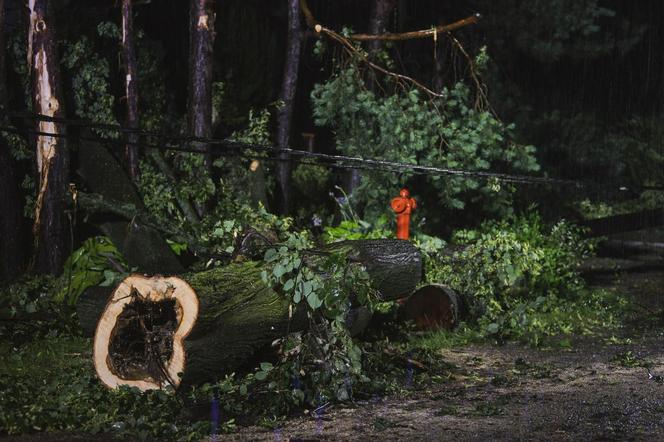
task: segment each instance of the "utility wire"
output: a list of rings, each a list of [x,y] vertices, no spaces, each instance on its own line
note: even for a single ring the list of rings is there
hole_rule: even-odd
[[[181,140],[177,145],[157,144],[151,144],[144,142],[135,142],[131,144],[142,148],[185,152],[202,154],[208,152],[202,148],[192,147],[188,144],[206,144],[212,147],[212,153],[224,156],[234,155],[249,158],[256,158],[257,154],[250,151],[265,153],[270,156],[257,158],[270,161],[293,161],[303,164],[324,166],[343,169],[358,169],[372,171],[380,171],[394,173],[411,173],[417,175],[427,175],[472,177],[496,180],[502,182],[521,184],[552,184],[581,186],[580,182],[574,181],[524,175],[516,175],[494,172],[463,170],[363,158],[310,152],[296,149],[254,144],[225,139],[207,139],[196,137],[164,137],[154,134],[155,137],[170,141]],[[50,136],[58,138],[74,138],[84,141],[96,142],[120,147],[120,141],[101,137],[94,137],[76,136],[66,133],[56,133],[33,130],[20,130],[12,127],[0,126],[0,131],[40,136]],[[289,154],[291,158],[281,158],[275,157],[283,153]]]
[[[162,144],[151,144],[144,141],[131,143],[141,148],[186,152],[202,154],[207,152],[205,148],[191,146],[190,144],[211,146],[212,153],[222,156],[237,156],[249,159],[257,159],[257,151],[269,155],[258,159],[270,161],[294,161],[300,164],[322,166],[340,169],[355,169],[393,173],[438,176],[454,176],[470,178],[494,179],[500,182],[519,184],[570,186],[578,188],[597,187],[599,183],[525,175],[519,175],[495,172],[457,169],[397,162],[350,156],[319,153],[275,146],[252,144],[229,139],[219,139],[169,134],[157,131],[125,127],[117,124],[97,123],[86,120],[54,117],[32,113],[8,113],[11,118],[53,122],[75,127],[100,129],[118,132],[123,135],[134,134],[154,138]],[[10,127],[0,127],[0,130],[16,133],[60,137],[66,138],[71,135],[29,130],[20,130]],[[122,147],[117,140],[98,137],[94,138],[78,136],[78,140],[104,143],[116,147]],[[647,186],[647,190],[663,190],[662,186]],[[279,154],[286,154],[291,158],[282,158]],[[641,190],[646,190],[646,186],[638,186]],[[625,190],[625,186],[617,186],[621,190]],[[611,187],[616,187],[616,183],[611,183]]]

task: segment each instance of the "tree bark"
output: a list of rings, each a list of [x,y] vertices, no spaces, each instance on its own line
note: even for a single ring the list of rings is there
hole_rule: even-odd
[[[382,34],[384,34],[388,27],[388,23],[390,15],[396,6],[398,0],[374,0],[372,4],[369,26],[369,31],[371,35],[376,36]],[[370,54],[375,55],[382,47],[382,40],[374,39],[369,39],[370,43]],[[353,39],[362,40],[361,34],[357,34]]]
[[[137,129],[139,125],[138,116],[137,67],[135,43],[133,25],[133,15],[132,0],[122,0],[122,57],[125,73],[125,90],[127,111],[126,118],[126,124],[128,128]],[[137,142],[137,134],[131,132],[128,136],[128,141],[125,152],[126,162],[132,181],[136,182],[139,174],[139,158]]]
[[[351,260],[362,264],[371,278],[373,285],[383,300],[393,300],[410,295],[422,279],[422,266],[421,255],[418,249],[409,241],[392,239],[378,239],[376,240],[351,240],[334,243],[321,247],[323,252],[343,253]]]
[[[188,116],[189,134],[194,137],[209,138],[212,134],[212,86],[214,41],[215,33],[214,28],[215,16],[211,0],[191,0],[190,7],[189,90],[189,105]],[[209,146],[204,146],[207,151],[205,162],[207,168],[211,171],[212,159]]]
[[[299,0],[288,0],[288,21],[287,50],[280,95],[282,105],[277,114],[277,144],[279,148],[287,148],[290,144],[290,140],[295,94],[296,96],[299,67],[301,56],[303,32],[301,22]],[[292,165],[290,161],[290,155],[281,152],[277,166],[278,202],[278,209],[281,214],[289,214],[291,206],[291,181]]]
[[[64,139],[58,136],[38,135],[35,140],[38,178],[38,188],[33,229],[35,248],[35,269],[40,272],[58,274],[69,252],[67,219],[64,209],[64,197],[68,180],[68,157]],[[55,23],[52,11],[52,2],[45,0],[29,0],[28,63],[32,77],[33,111],[51,117],[64,117],[64,100],[62,100]],[[65,133],[64,125],[50,121],[37,121],[37,131],[61,135]]]

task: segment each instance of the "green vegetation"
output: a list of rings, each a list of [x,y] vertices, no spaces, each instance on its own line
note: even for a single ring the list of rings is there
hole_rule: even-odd
[[[303,149],[300,132],[316,130],[313,151],[475,172],[595,179],[599,183],[577,189],[542,186],[535,189],[474,174],[420,175],[407,171],[360,170],[360,186],[352,191],[341,185],[348,171],[331,165],[293,161],[291,216],[275,215],[278,190],[274,157],[255,145],[271,146],[276,138],[277,116],[284,103],[276,100],[282,69],[284,10],[267,8],[260,2],[218,2],[216,51],[211,93],[213,137],[254,145],[247,150],[216,155],[208,168],[203,156],[188,151],[142,150],[137,190],[155,226],[169,226],[161,234],[189,273],[242,261],[260,261],[263,280],[307,318],[307,332],[291,332],[272,343],[272,354],[219,381],[172,391],[107,390],[96,378],[92,365],[90,340],[81,336],[74,305],[90,286],[111,287],[136,270],[121,254],[122,246],[99,234],[100,215],[66,206],[73,251],[59,277],[37,276],[29,272],[0,287],[0,435],[62,430],[89,434],[110,433],[124,439],[199,440],[214,431],[230,432],[247,423],[276,427],[290,416],[330,404],[390,394],[400,396],[451,379],[454,368],[440,358],[441,349],[479,343],[500,345],[509,341],[541,348],[570,348],[577,336],[603,332],[615,334],[605,341],[613,346],[632,343],[617,332],[630,307],[621,294],[590,288],[579,272],[579,265],[594,254],[597,247],[573,221],[661,207],[664,202],[661,109],[661,82],[647,77],[662,64],[653,42],[662,40],[657,33],[645,40],[653,24],[624,5],[596,0],[533,2],[479,0],[478,7],[487,13],[480,30],[469,28],[418,42],[386,44],[376,54],[353,42],[351,47],[392,72],[411,75],[435,93],[395,76],[368,70],[367,65],[318,39],[312,55],[303,56],[297,103],[289,144]],[[338,253],[319,253],[328,244],[346,240],[394,238],[395,222],[388,201],[406,186],[419,202],[411,223],[411,239],[424,256],[424,283],[446,284],[462,296],[462,322],[452,331],[421,332],[401,320],[399,303],[380,300],[364,267]],[[58,12],[58,50],[66,115],[111,125],[124,120],[125,90],[117,64],[120,35],[115,9],[83,6],[88,2],[73,1]],[[186,43],[183,1],[155,11],[159,2],[135,2],[140,128],[187,136]],[[17,109],[33,109],[24,26],[13,22],[6,30],[8,102]],[[0,148],[8,147],[21,191],[26,244],[36,198],[35,152],[31,137],[0,131]],[[392,21],[410,29],[429,27],[433,19],[407,1]],[[373,313],[373,321],[361,337],[351,337],[345,322],[358,307]],[[551,368],[517,359],[510,374],[551,377]],[[649,365],[627,348],[609,361],[624,368]],[[504,397],[472,407],[473,416],[500,416]],[[113,142],[114,154],[121,158],[125,141],[117,131],[95,128],[93,133]],[[80,192],[88,191],[76,171],[75,149],[85,149],[85,143],[72,143],[70,177]],[[511,386],[516,380],[510,376],[480,378],[496,387]],[[396,424],[377,416],[371,427],[387,433]],[[6,123],[26,132],[32,125],[12,116]],[[468,12],[450,4],[438,20]],[[160,137],[145,135],[140,142],[163,148]],[[153,30],[157,22],[174,32],[166,39]],[[461,411],[453,406],[438,409],[437,416],[457,415]],[[605,76],[607,59],[614,59],[617,75]],[[644,69],[634,68],[636,59],[655,60]],[[209,419],[218,407],[218,423]]]
[[[330,126],[335,130],[338,149],[346,155],[381,159],[391,161],[468,170],[507,169],[516,172],[530,172],[540,169],[533,155],[534,146],[522,146],[511,141],[510,134],[515,127],[501,123],[489,110],[473,107],[472,91],[462,82],[442,91],[443,98],[430,99],[417,90],[391,85],[384,86],[397,91],[392,94],[381,96],[367,88],[358,67],[352,64],[338,72],[325,83],[316,86],[312,94],[315,123],[320,126]],[[488,213],[501,213],[508,209],[513,188],[473,177],[449,177],[431,176],[426,178],[426,187],[430,188],[436,210],[428,210],[429,204],[423,204],[424,215],[433,222],[440,222],[442,217],[452,210],[464,209],[470,202],[483,205]],[[414,178],[407,171],[400,175],[369,172],[364,173],[361,185],[352,195],[353,204],[363,208],[370,219],[383,213],[384,202],[394,195],[392,190],[408,183]]]
[[[434,260],[428,260],[426,272],[428,281],[440,281],[466,295],[469,316],[477,321],[472,327],[464,324],[453,333],[443,332],[422,339],[421,344],[428,348],[475,340],[482,337],[498,340],[513,339],[523,340],[533,345],[542,345],[548,338],[576,334],[586,334],[598,329],[616,327],[627,302],[612,293],[588,289],[576,268],[581,261],[592,253],[593,243],[582,238],[580,230],[564,221],[547,227],[535,212],[500,222],[487,222],[478,230],[458,230],[452,243],[463,246],[463,250]],[[569,345],[569,340],[558,340],[557,345]]]

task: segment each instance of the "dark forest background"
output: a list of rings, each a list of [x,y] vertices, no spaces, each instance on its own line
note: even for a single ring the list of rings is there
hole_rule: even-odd
[[[607,214],[636,207],[657,206],[660,193],[650,190],[661,185],[661,125],[664,64],[661,48],[663,5],[657,1],[493,1],[385,1],[384,31],[397,33],[425,29],[480,13],[480,22],[453,31],[462,51],[447,36],[401,41],[380,45],[390,70],[409,76],[436,90],[465,83],[476,94],[472,73],[481,74],[482,87],[486,87],[489,108],[499,123],[509,128],[509,142],[533,147],[538,169],[497,165],[498,171],[526,171],[552,177],[594,181],[596,185],[572,192],[565,188],[520,186],[509,201],[514,209],[536,203],[547,217],[579,217],[579,212],[598,211]],[[289,42],[287,2],[229,0],[212,4],[216,16],[212,68],[213,122],[209,136],[223,138],[243,133],[246,141],[282,145],[328,153],[360,153],[339,147],[340,124],[317,124],[316,103],[311,96],[316,84],[326,84],[346,65],[338,43],[314,34],[300,17],[302,47],[292,107],[293,116],[285,138],[279,134],[279,105]],[[127,123],[124,76],[118,38],[121,10],[117,1],[50,1],[55,20],[66,116],[107,123]],[[190,48],[189,1],[143,1],[134,3],[134,27],[138,57],[138,127],[170,133],[185,132],[189,95]],[[279,165],[267,166],[264,188],[258,197],[271,211],[292,214],[304,224],[315,211],[325,219],[333,214],[336,203],[327,195],[337,183],[350,194],[347,172],[335,170],[314,188],[323,194],[311,196],[306,176],[282,189]],[[25,63],[27,11],[21,1],[5,0],[3,98],[8,114],[30,111],[29,84]],[[429,182],[406,176],[398,185],[410,185],[430,209],[442,201],[438,216],[428,212],[426,232],[446,236],[456,227],[475,225],[493,214],[478,209],[486,202],[469,198],[450,205],[437,186],[432,192]],[[372,1],[311,1],[310,7],[318,21],[335,31],[369,32],[375,8]],[[20,154],[16,139],[11,166],[21,201],[34,199],[34,163],[30,158],[30,145]],[[387,196],[368,193],[357,199],[356,209],[370,219],[381,214],[373,208],[376,199]],[[31,129],[32,121],[12,117],[11,123],[18,131]],[[227,172],[230,181],[238,171],[226,169],[214,171],[213,182]],[[29,220],[23,219],[22,238],[27,245]],[[71,181],[76,182],[76,158],[72,156]],[[317,55],[316,42],[325,41],[326,51]],[[287,206],[282,206],[283,192],[289,193]]]

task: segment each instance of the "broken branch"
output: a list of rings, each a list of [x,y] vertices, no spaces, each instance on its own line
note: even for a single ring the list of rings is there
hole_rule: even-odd
[[[478,13],[450,24],[433,27],[429,29],[399,33],[369,34],[351,34],[348,38],[355,41],[374,41],[378,40],[385,41],[402,41],[406,40],[433,37],[439,34],[449,32],[471,24],[476,24],[482,16]]]

